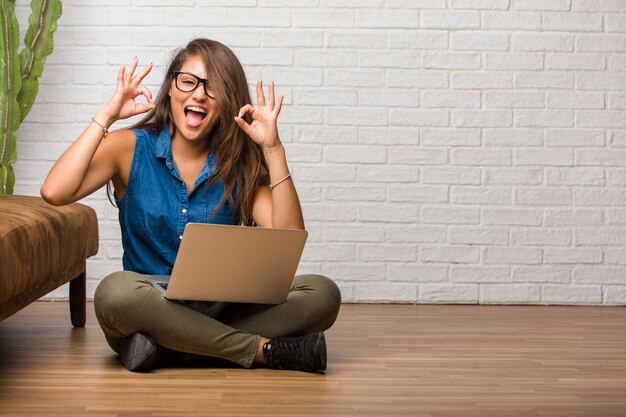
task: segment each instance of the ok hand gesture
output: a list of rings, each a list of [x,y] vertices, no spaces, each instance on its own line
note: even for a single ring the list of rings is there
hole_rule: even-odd
[[[269,98],[267,103],[263,91],[262,81],[258,80],[256,88],[257,94],[257,107],[254,107],[250,104],[243,106],[235,118],[237,124],[254,142],[261,146],[264,150],[268,150],[281,144],[278,134],[277,125],[277,119],[280,112],[283,100],[283,96],[279,96],[277,102],[275,102],[274,83],[270,83],[269,88]],[[250,113],[253,120],[249,125],[243,118],[246,113]]]
[[[138,58],[135,56],[128,71],[122,63],[118,73],[116,91],[105,107],[104,110],[111,123],[117,120],[125,119],[135,115],[147,112],[153,108],[152,99],[152,95],[148,88],[140,85],[143,80],[152,69],[152,62],[142,71],[138,75],[133,75],[138,65]],[[147,100],[147,104],[140,105],[135,102],[136,98],[142,94]]]

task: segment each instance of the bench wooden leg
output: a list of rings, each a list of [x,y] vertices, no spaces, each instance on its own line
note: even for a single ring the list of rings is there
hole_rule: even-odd
[[[86,320],[86,273],[84,272],[70,281],[70,313],[72,325],[75,327],[84,327]]]

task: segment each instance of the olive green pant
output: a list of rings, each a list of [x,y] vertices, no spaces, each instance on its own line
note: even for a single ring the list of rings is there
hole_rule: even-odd
[[[321,275],[307,275],[297,276],[286,301],[278,305],[268,305],[237,303],[187,301],[169,301],[141,275],[133,272],[123,271],[111,274],[102,280],[95,292],[94,305],[97,319],[111,348],[118,353],[123,338],[137,332],[147,334],[159,345],[176,351],[225,359],[247,367],[251,366],[258,348],[260,337],[274,338],[284,336],[295,336],[327,330],[334,322],[338,314],[341,302],[340,291],[333,281]]]

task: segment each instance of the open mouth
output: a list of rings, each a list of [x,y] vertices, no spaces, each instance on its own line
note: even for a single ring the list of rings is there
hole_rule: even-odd
[[[207,111],[201,107],[193,106],[187,106],[184,110],[186,122],[192,127],[197,127],[201,125],[207,115]]]

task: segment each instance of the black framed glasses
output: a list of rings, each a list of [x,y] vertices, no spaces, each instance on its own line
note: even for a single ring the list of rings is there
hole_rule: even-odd
[[[191,73],[187,72],[182,72],[178,71],[171,74],[175,77],[175,82],[176,88],[183,92],[193,92],[197,88],[199,84],[203,84],[204,90],[206,95],[214,99],[215,97],[213,90],[209,87],[207,79],[203,79]]]

